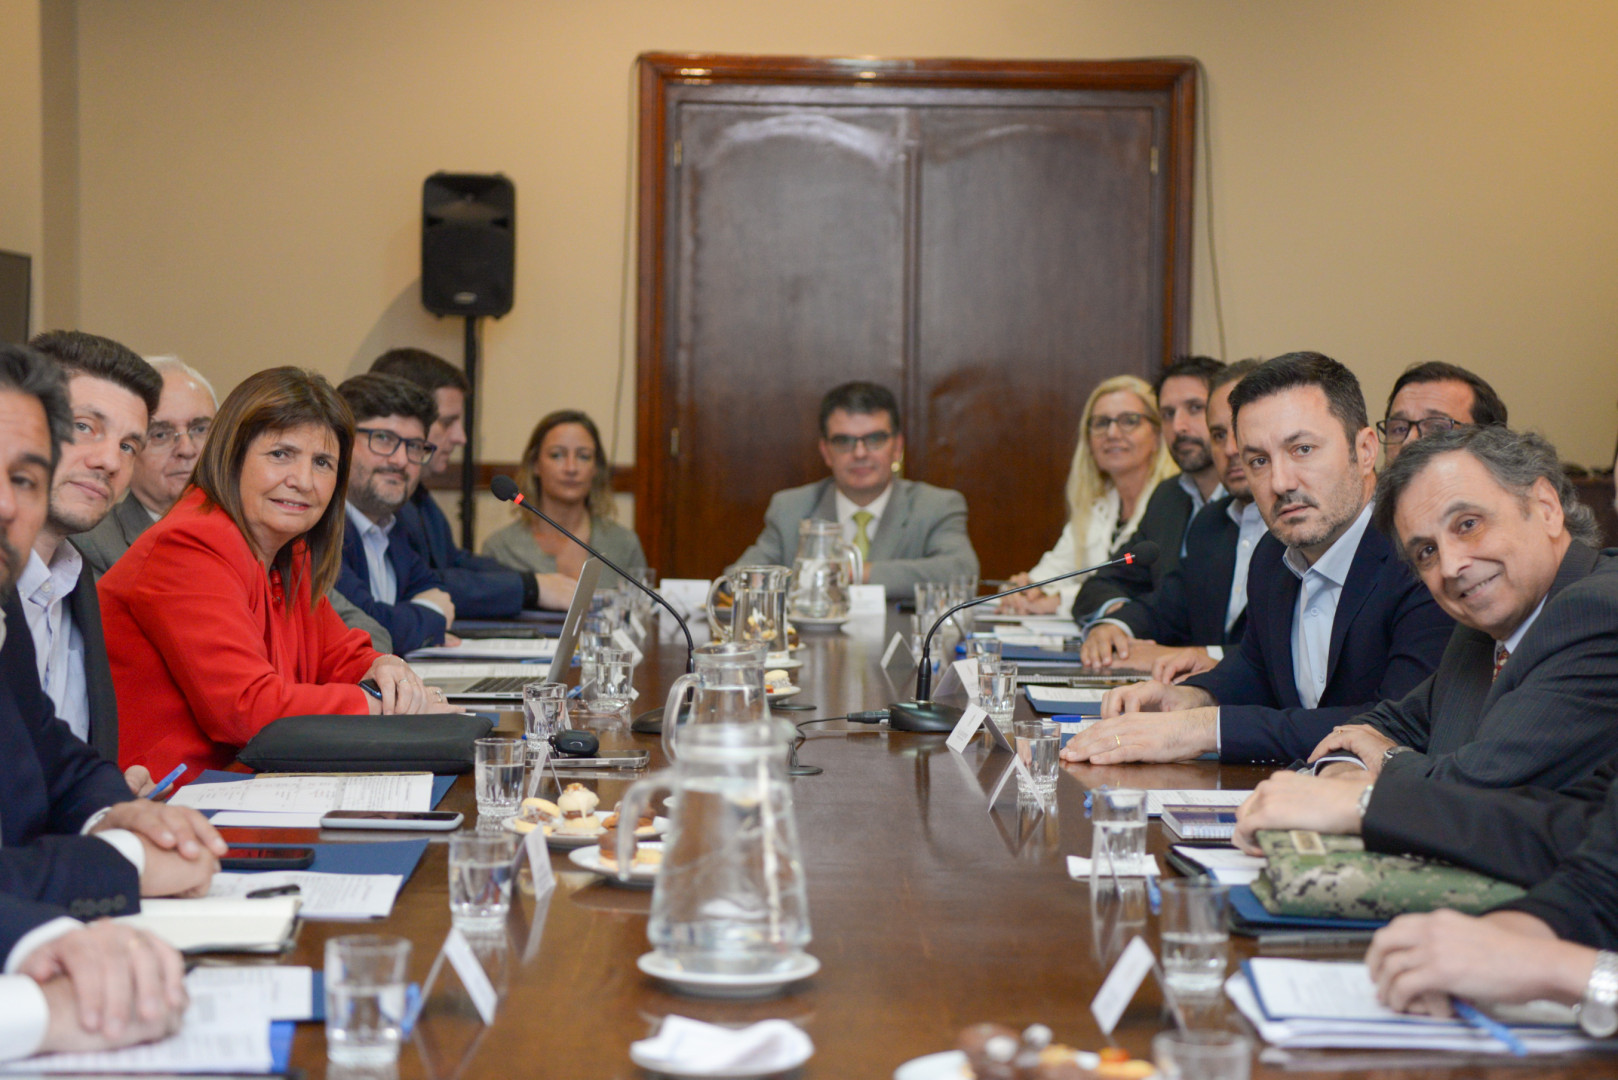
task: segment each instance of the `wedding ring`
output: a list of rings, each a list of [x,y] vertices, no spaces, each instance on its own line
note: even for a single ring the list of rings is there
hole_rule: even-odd
[[[1115,748],[1121,748],[1121,735],[1115,734],[1116,746]]]

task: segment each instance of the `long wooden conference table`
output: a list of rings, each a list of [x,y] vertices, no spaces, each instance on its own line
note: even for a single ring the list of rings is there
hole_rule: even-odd
[[[634,962],[645,952],[650,893],[607,885],[552,853],[557,886],[546,903],[520,894],[502,940],[478,948],[502,995],[495,1022],[485,1029],[452,979],[441,975],[397,1066],[400,1078],[511,1077],[639,1080],[647,1075],[630,1061],[628,1049],[671,1013],[731,1026],[784,1017],[810,1034],[816,1051],[799,1075],[814,1078],[885,1078],[908,1059],[952,1048],[961,1028],[980,1021],[1049,1025],[1059,1041],[1092,1051],[1105,1044],[1088,1007],[1118,952],[1139,934],[1160,953],[1156,925],[1140,890],[1091,889],[1067,875],[1065,856],[1091,852],[1083,793],[1102,784],[1152,788],[1252,788],[1264,770],[1202,762],[1167,766],[1066,767],[1050,814],[1018,805],[1013,782],[990,810],[987,793],[1009,759],[979,739],[964,755],[946,749],[943,738],[838,722],[808,728],[798,757],[825,772],[796,780],[794,793],[819,973],[779,997],[758,1001],[715,1001],[682,996],[640,972]],[[818,711],[781,714],[796,721],[879,707],[908,695],[914,671],[896,663],[890,675],[878,664],[887,639],[907,621],[891,615],[830,633],[805,634],[799,699]],[[412,940],[411,978],[423,981],[451,926],[447,895],[447,846],[438,833],[387,920],[363,928]],[[1507,1060],[1420,1054],[1320,1052],[1299,1057],[1298,1064],[1329,1075],[1516,1077],[1530,1075]],[[684,665],[684,640],[671,640],[665,615],[662,639],[650,642],[636,677],[639,710],[659,703]],[[1149,979],[1119,1024],[1115,1040],[1135,1057],[1149,1057],[1152,1037],[1170,1025],[1156,984]],[[311,922],[282,962],[321,967],[325,939],[357,930],[353,923]],[[322,1027],[304,1023],[297,1032],[292,1062],[308,1076],[328,1076]],[[1534,1076],[1598,1077],[1618,1072],[1611,1058],[1535,1064]],[[609,719],[598,727],[604,746],[644,746],[661,766],[659,741]],[[442,806],[476,818],[471,775],[459,779]],[[1246,1028],[1223,1001],[1192,1017],[1195,1024]],[[609,808],[634,777],[590,781]],[[1256,952],[1253,940],[1232,937],[1232,962]],[[1284,955],[1357,959],[1356,951],[1291,951]],[[1149,830],[1149,848],[1161,857],[1167,848],[1159,825]],[[1281,1075],[1278,1067],[1255,1062],[1254,1076]],[[508,717],[502,729],[518,731],[521,717]]]

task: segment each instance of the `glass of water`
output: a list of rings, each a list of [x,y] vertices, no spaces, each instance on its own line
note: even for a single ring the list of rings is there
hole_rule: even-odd
[[[484,930],[501,925],[509,910],[516,838],[508,832],[488,833],[467,831],[453,834],[449,837],[449,902],[454,924],[465,929]]]
[[[626,650],[611,648],[597,649],[593,688],[588,694],[592,707],[603,712],[614,712],[628,704],[632,699],[632,654]]]
[[[977,660],[980,673],[984,670],[986,661],[999,662],[1003,654],[1003,642],[998,637],[969,637],[963,643],[965,658]]]
[[[1145,858],[1147,819],[1145,790],[1102,787],[1091,790],[1092,857],[1091,870],[1091,885],[1093,889],[1101,882],[1111,882],[1114,877],[1138,871]]]
[[[1055,791],[1059,772],[1058,752],[1060,743],[1060,727],[1055,721],[1037,718],[1016,721],[1014,727],[1016,751],[1029,770],[1034,788],[1041,800],[1048,801]]]
[[[476,797],[479,814],[494,819],[510,817],[517,813],[522,796],[525,759],[524,743],[517,740],[498,738],[481,738],[475,742],[475,775]]]
[[[1229,919],[1229,887],[1206,877],[1169,879],[1162,882],[1162,900],[1160,927],[1165,975],[1169,988],[1179,994],[1213,996],[1222,989],[1228,958]]]
[[[1007,661],[990,662],[984,659],[979,659],[979,703],[994,721],[1004,727],[1010,724],[1015,710],[1018,668],[1015,662]]]
[[[1153,1059],[1165,1080],[1249,1080],[1253,1047],[1248,1037],[1234,1031],[1193,1029],[1184,1031],[1172,1030],[1157,1035],[1153,1042]]]
[[[547,740],[557,732],[567,727],[566,694],[568,689],[564,683],[548,681],[534,681],[523,684],[523,706],[525,733],[529,740]]]
[[[406,972],[411,943],[403,937],[376,935],[346,935],[329,939],[325,945],[326,1038],[329,1062],[339,1065],[387,1065],[397,1059],[406,1005]]]

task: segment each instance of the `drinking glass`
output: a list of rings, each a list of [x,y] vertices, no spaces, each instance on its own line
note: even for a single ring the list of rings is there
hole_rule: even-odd
[[[1185,1031],[1172,1030],[1158,1034],[1153,1041],[1153,1058],[1164,1080],[1249,1080],[1253,1046],[1248,1038],[1234,1031],[1193,1029]]]
[[[998,637],[969,637],[964,641],[965,658],[976,660],[978,673],[985,671],[989,663],[997,663],[1001,661],[1003,652],[1003,642]]]
[[[1163,881],[1160,926],[1166,980],[1171,991],[1189,995],[1215,996],[1223,986],[1228,954],[1229,922],[1229,887],[1205,877],[1171,879]]]
[[[1060,727],[1055,721],[1037,718],[1016,721],[1014,726],[1015,748],[1030,772],[1034,790],[1043,801],[1048,801],[1055,791],[1059,773],[1058,751],[1060,744]]]
[[[588,694],[591,707],[603,712],[614,712],[631,702],[632,654],[626,650],[610,648],[597,649],[593,685]]]
[[[627,610],[633,612],[641,621],[643,625],[652,612],[654,601],[644,592],[626,579],[621,582],[620,587],[623,602]],[[657,569],[649,568],[630,569],[630,573],[635,580],[655,591],[659,580]]]
[[[1146,792],[1136,789],[1102,787],[1091,790],[1092,851],[1091,878],[1092,887],[1134,870],[1144,861],[1147,829]]]
[[[1007,661],[990,662],[979,660],[979,704],[995,722],[1003,726],[1010,724],[1015,710],[1018,668],[1015,662]]]
[[[509,910],[516,838],[508,832],[488,833],[467,831],[453,834],[449,837],[449,902],[453,922],[464,929],[485,930],[501,925]]]
[[[565,729],[567,725],[566,697],[567,687],[562,682],[534,681],[523,684],[523,706],[525,733],[529,740],[547,740],[558,731]]]
[[[406,970],[411,944],[406,938],[378,935],[348,935],[330,938],[325,945],[326,1040],[329,1062],[339,1065],[387,1065],[397,1059],[406,1004]]]
[[[523,773],[526,755],[523,741],[499,738],[481,738],[475,742],[475,771],[476,799],[479,814],[495,819],[514,816],[518,809],[523,791]]]
[[[979,581],[976,575],[952,575],[947,582],[949,607],[972,599],[978,594]],[[964,636],[970,634],[975,618],[976,608],[969,607],[955,614],[953,620]]]

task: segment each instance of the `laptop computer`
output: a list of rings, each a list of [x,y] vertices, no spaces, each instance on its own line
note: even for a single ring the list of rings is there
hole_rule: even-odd
[[[520,705],[524,684],[549,677],[552,681],[565,682],[569,673],[580,624],[590,607],[603,565],[598,559],[590,558],[583,567],[548,670],[537,664],[492,663],[484,664],[453,662],[455,674],[434,674],[429,664],[420,667],[425,685],[443,690],[447,699],[459,703]],[[467,669],[479,669],[475,674]]]

